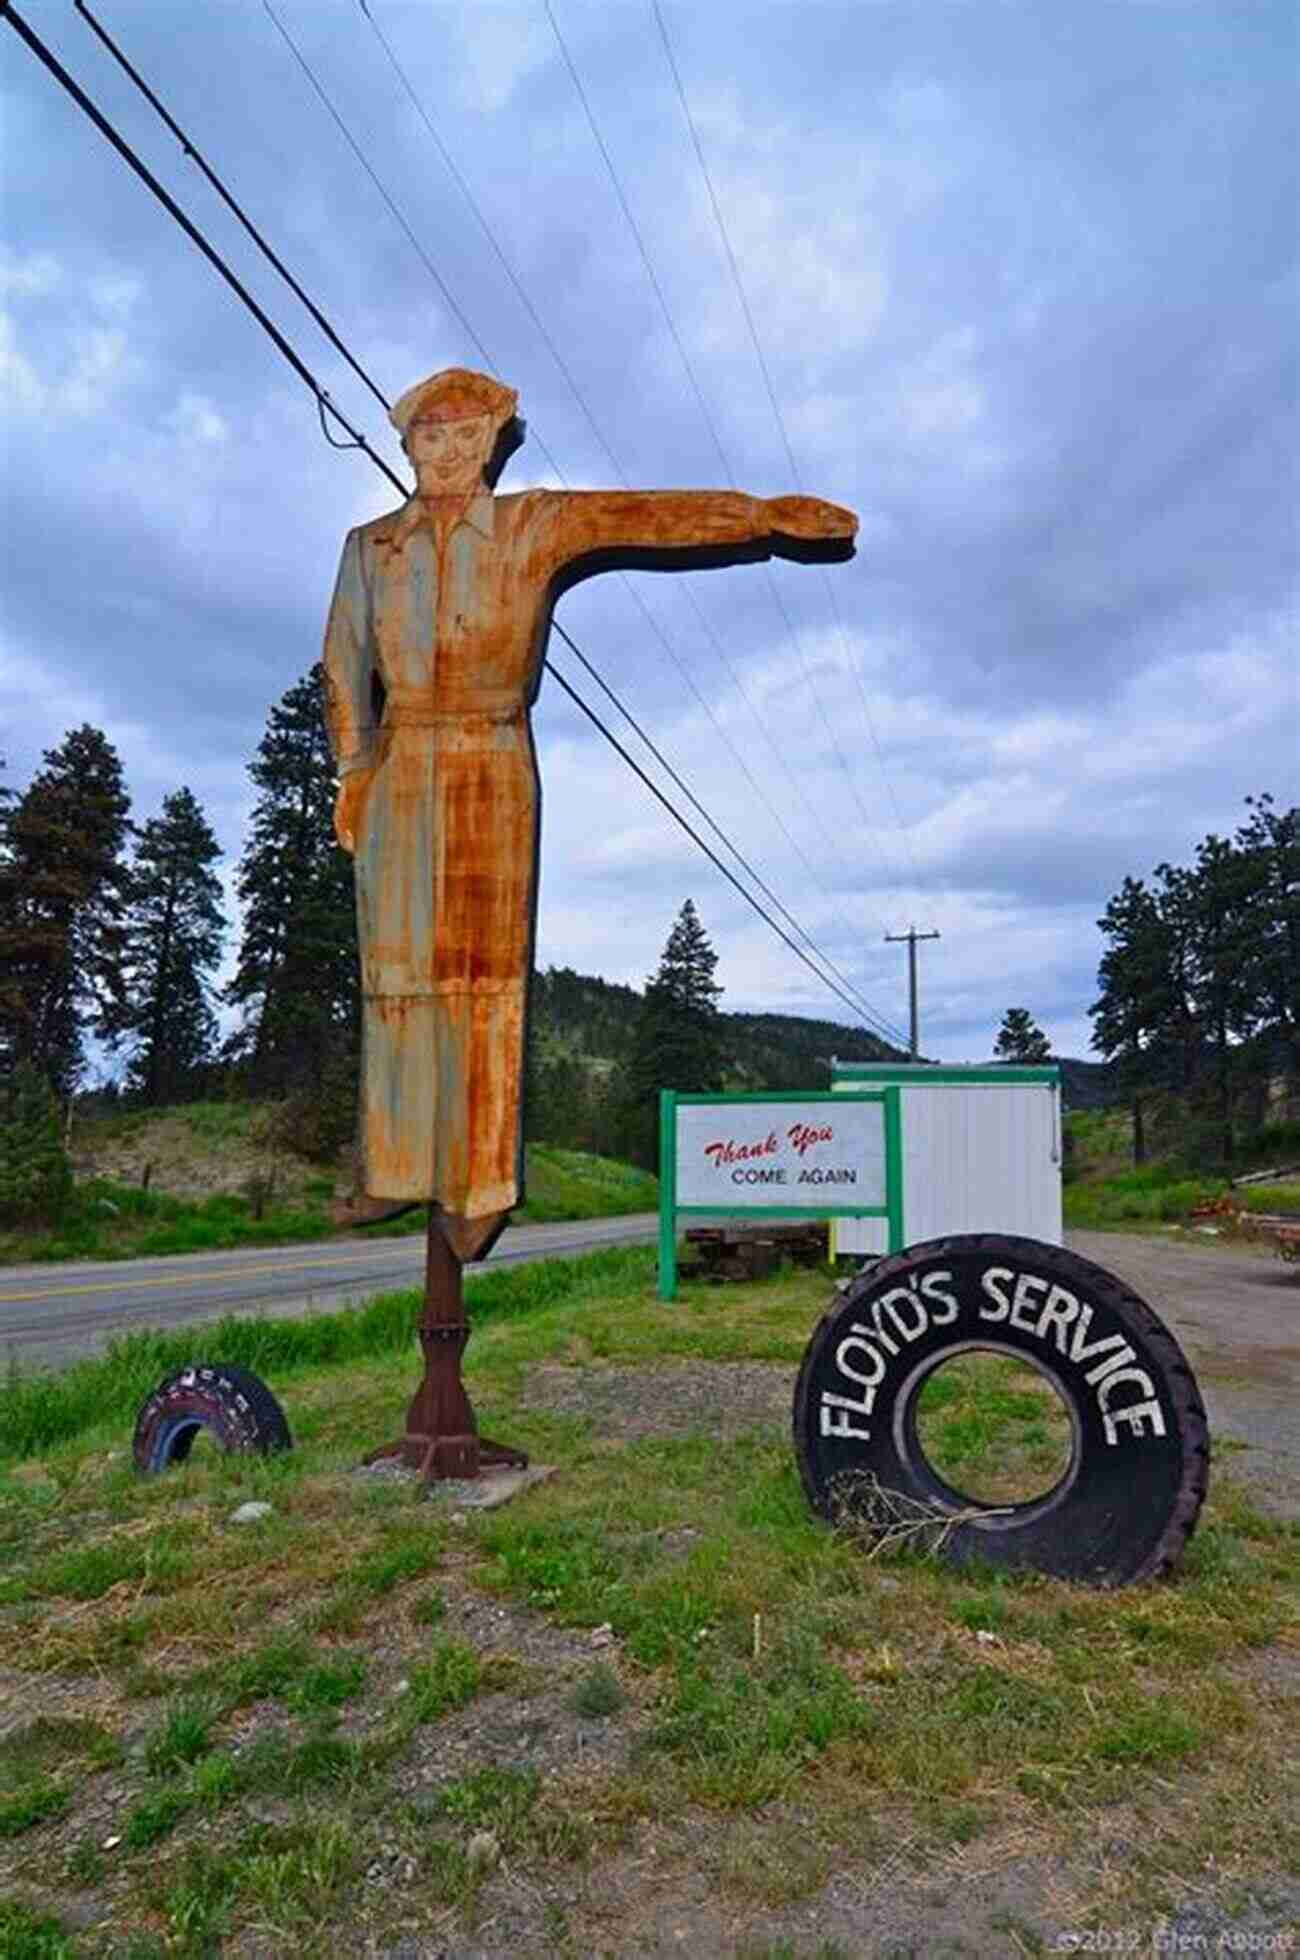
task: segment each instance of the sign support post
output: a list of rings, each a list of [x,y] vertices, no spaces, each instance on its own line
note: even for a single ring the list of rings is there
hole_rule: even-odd
[[[673,1300],[676,1288],[676,1091],[660,1089],[659,1153],[660,1157],[658,1294],[662,1300]]]
[[[885,1218],[890,1253],[904,1249],[902,1150],[900,1090],[890,1086],[861,1092],[752,1093],[713,1097],[660,1090],[658,1294],[663,1301],[675,1298],[677,1277],[676,1245],[678,1216],[750,1215],[793,1218],[876,1217]],[[709,1131],[723,1128],[728,1118],[736,1128],[749,1116],[752,1139],[709,1138]],[[835,1137],[836,1123],[853,1112],[850,1135]],[[782,1202],[788,1189],[808,1198],[807,1202]]]

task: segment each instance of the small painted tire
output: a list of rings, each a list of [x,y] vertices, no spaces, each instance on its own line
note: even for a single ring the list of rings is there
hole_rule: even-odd
[[[795,1453],[811,1506],[830,1520],[877,1530],[914,1519],[921,1544],[927,1517],[935,1522],[928,1543],[950,1561],[1037,1570],[1055,1576],[1111,1586],[1154,1578],[1174,1568],[1196,1523],[1208,1482],[1209,1436],[1204,1406],[1184,1354],[1158,1316],[1111,1272],[1062,1248],[1012,1235],[971,1234],[924,1242],[877,1262],[837,1298],[808,1343],[796,1385],[793,1416]],[[1072,1433],[1068,1463],[1051,1488],[1026,1502],[984,1508],[943,1479],[923,1453],[916,1412],[922,1388],[937,1368],[958,1354],[989,1350],[1029,1363],[1048,1380],[1066,1406]]]
[[[293,1447],[285,1414],[275,1397],[258,1377],[238,1367],[194,1363],[163,1379],[140,1409],[134,1432],[133,1457],[138,1472],[154,1475],[185,1461],[199,1432],[206,1430],[224,1451],[267,1454]]]

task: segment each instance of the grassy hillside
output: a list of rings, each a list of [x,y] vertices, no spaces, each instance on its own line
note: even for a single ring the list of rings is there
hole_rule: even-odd
[[[81,1257],[111,1259],[315,1240],[335,1232],[327,1211],[337,1183],[334,1170],[305,1160],[273,1140],[272,1105],[221,1101],[153,1111],[111,1111],[75,1119],[70,1145],[77,1180],[71,1200],[58,1220],[44,1228],[0,1231],[0,1265]],[[533,1144],[526,1154],[527,1202],[515,1212],[519,1221],[542,1222],[618,1215],[655,1208],[658,1180],[628,1165],[586,1153]],[[387,1235],[423,1229],[423,1213],[414,1211],[399,1221],[369,1230]]]
[[[1193,1207],[1231,1195],[1235,1206],[1254,1212],[1300,1212],[1300,1178],[1234,1188],[1224,1174],[1199,1169],[1178,1151],[1136,1168],[1131,1161],[1131,1119],[1121,1110],[1074,1111],[1065,1121],[1069,1148],[1064,1196],[1066,1224],[1082,1228],[1119,1229],[1178,1223],[1187,1219]],[[1245,1144],[1234,1175],[1300,1162],[1300,1122],[1271,1125]]]

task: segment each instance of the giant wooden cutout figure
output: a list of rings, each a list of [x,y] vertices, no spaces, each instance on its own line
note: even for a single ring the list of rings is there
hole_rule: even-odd
[[[427,1371],[396,1453],[427,1476],[476,1475],[484,1464],[523,1458],[478,1439],[458,1369],[467,1331],[460,1308],[460,1262],[484,1254],[521,1196],[525,1014],[534,940],[540,791],[528,713],[537,694],[553,604],[567,587],[608,568],[726,565],[777,555],[804,560],[850,557],[857,520],[850,511],[804,496],[763,499],[717,491],[527,492],[497,498],[492,486],[523,434],[514,391],[487,376],[452,368],[411,388],[391,410],[418,483],[406,505],[348,534],[326,634],[324,660],[328,722],[340,775],[335,821],[340,844],[354,854],[364,1010],[358,1176],[374,1216],[401,1202],[430,1202],[428,1283],[421,1332]]]

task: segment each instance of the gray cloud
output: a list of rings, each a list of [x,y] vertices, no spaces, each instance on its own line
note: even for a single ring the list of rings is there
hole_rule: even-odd
[[[986,1052],[1005,1005],[1021,1000],[1064,1041],[1083,1043],[1099,948],[1093,922],[1120,879],[1236,823],[1247,791],[1292,792],[1300,726],[1295,649],[1294,12],[1282,4],[1056,0],[1052,7],[823,4],[666,12],[806,485],[863,511],[859,557],[824,580],[805,568],[773,566],[796,646],[760,569],[638,584],[716,717],[703,712],[617,580],[573,592],[559,615],[789,904],[894,1021],[904,1014],[903,966],[878,935],[912,917],[945,932],[925,971],[933,1030],[953,1056]],[[270,704],[314,660],[343,531],[396,500],[364,461],[325,448],[311,403],[228,293],[9,33],[0,42],[0,107],[7,134],[0,282],[0,389],[6,420],[0,747],[20,784],[72,719],[100,718],[120,743],[142,815],[181,779],[199,787],[232,854],[248,804],[244,767]],[[371,2],[631,482],[716,484],[721,468],[541,11],[530,4],[416,9]],[[186,15],[121,0],[107,22],[391,396],[434,366],[482,360],[259,8]],[[537,714],[546,786],[541,933],[543,956],[639,981],[689,890],[716,937],[730,1004],[838,1013],[552,689]],[[787,467],[649,11],[564,3],[558,13],[740,484],[764,495],[789,487]],[[519,386],[533,436],[502,489],[548,477],[541,439],[574,483],[610,482],[611,466],[355,7],[286,0],[282,14],[504,375]],[[401,457],[375,403],[305,320],[74,15],[32,3],[32,21],[203,225],[390,462]],[[763,733],[697,618],[697,604],[762,718]],[[801,847],[796,853],[736,762],[738,753]],[[849,661],[867,690],[886,787]]]

